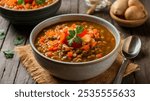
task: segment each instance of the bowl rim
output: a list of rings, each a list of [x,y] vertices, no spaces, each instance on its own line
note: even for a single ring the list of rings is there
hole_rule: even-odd
[[[120,34],[116,27],[109,22],[102,18],[90,15],[84,14],[62,14],[64,15],[60,15],[50,18],[49,18],[43,21],[34,27],[34,28],[31,32],[29,40],[32,50],[45,59],[58,63],[64,64],[77,65],[82,65],[96,63],[106,59],[110,57],[108,56],[112,56],[114,52],[115,53],[117,51],[120,45],[121,39]],[[65,17],[66,16],[78,16],[89,17],[103,21],[105,23],[109,24],[109,26],[113,28],[118,36],[118,42],[116,44],[114,49],[108,54],[101,58],[90,61],[84,62],[66,62],[53,59],[47,57],[41,53],[36,49],[33,40],[32,42],[34,31],[42,24],[43,24],[48,21],[51,20],[61,17]],[[116,38],[115,39],[116,41]]]
[[[145,12],[146,16],[144,18],[136,20],[130,20],[122,19],[117,16],[114,14],[113,13],[111,8],[109,12],[111,16],[114,20],[124,23],[133,23],[141,21],[143,21],[147,20],[149,16],[148,17],[148,13],[146,9],[145,8]]]
[[[62,0],[55,0],[54,2],[43,7],[42,7],[35,9],[22,10],[18,10],[5,7],[4,7],[0,5],[0,8],[11,11],[16,12],[29,12],[41,10],[49,7],[55,4],[60,1]]]

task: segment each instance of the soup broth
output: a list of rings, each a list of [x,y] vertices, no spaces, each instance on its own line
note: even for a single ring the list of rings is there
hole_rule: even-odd
[[[101,58],[108,54],[114,49],[115,45],[115,39],[112,33],[105,27],[101,25],[95,23],[89,22],[79,21],[76,21],[72,22],[65,22],[50,26],[42,30],[37,37],[35,43],[35,45],[38,51],[42,53],[44,55],[52,59],[53,59],[66,62],[85,62],[90,61]]]

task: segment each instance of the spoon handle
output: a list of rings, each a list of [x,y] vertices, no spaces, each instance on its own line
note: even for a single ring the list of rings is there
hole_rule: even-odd
[[[114,84],[121,84],[123,76],[124,73],[129,62],[129,60],[128,59],[124,59],[124,61],[123,61],[118,73],[117,74],[117,75],[113,83]]]

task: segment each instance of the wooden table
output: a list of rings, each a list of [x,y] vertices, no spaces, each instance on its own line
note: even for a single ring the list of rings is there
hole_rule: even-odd
[[[3,51],[10,49],[14,49],[13,41],[16,37],[16,36],[20,35],[24,36],[26,40],[25,41],[23,44],[24,45],[29,43],[28,38],[29,40],[29,35],[32,28],[28,29],[29,28],[25,28],[14,26],[6,20],[4,18],[0,17],[0,29],[4,29],[6,34],[7,34],[5,38],[6,39],[0,40],[0,83],[3,84],[9,84],[7,83],[14,84],[32,84],[36,82],[34,81],[33,81],[31,77],[26,71],[23,67],[19,60],[19,59],[16,54],[13,59],[6,59],[4,56]],[[112,23],[120,32],[124,34],[125,38],[126,37],[130,35],[136,35],[140,37],[142,41],[142,49],[138,57],[132,61],[140,65],[141,70],[134,73],[133,73],[125,78],[124,77],[123,83],[150,83],[150,38],[150,19],[142,26],[135,28],[129,29],[131,28],[125,28],[121,27],[112,20],[108,12],[108,10],[104,10],[100,12],[95,12],[94,15],[97,16],[101,17]],[[85,4],[84,0],[61,0],[63,1],[61,6],[58,12],[57,11],[57,15],[61,14],[72,13],[86,13],[87,9],[87,7]],[[150,0],[142,0],[147,9],[149,14],[150,14],[150,8],[149,3],[150,5]]]

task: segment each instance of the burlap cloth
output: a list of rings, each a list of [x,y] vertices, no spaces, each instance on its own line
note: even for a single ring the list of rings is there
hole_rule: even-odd
[[[122,62],[122,58],[123,59],[121,55],[119,54],[116,60],[110,68],[105,72],[101,74],[94,78],[88,80],[80,81],[68,81],[62,80],[58,78],[52,76],[49,71],[46,70],[38,64],[33,55],[30,45],[25,45],[27,46],[17,46],[15,49],[15,50],[19,57],[21,62],[22,63],[24,67],[27,71],[38,84],[57,84],[66,83],[64,84],[73,83],[78,83],[95,84],[107,84],[112,83],[112,82],[114,79],[117,73]],[[139,66],[138,65],[133,63],[129,63],[128,67],[127,68],[125,74],[124,72],[124,76],[126,76],[130,74],[135,71],[139,70]]]

